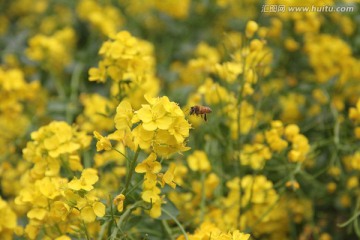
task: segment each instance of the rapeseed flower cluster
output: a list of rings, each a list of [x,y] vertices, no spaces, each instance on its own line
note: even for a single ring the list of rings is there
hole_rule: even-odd
[[[79,171],[83,170],[83,166],[81,163],[80,152],[89,146],[91,139],[85,132],[78,131],[64,122],[58,122],[54,121],[48,125],[41,128],[31,134],[32,141],[28,142],[26,147],[23,150],[24,159],[34,164],[30,172],[31,177],[34,179],[40,179],[46,176],[58,176],[60,172],[61,167],[66,168],[72,171]]]
[[[2,219],[0,223],[0,236],[1,236],[5,239],[11,239],[15,230],[15,229],[17,226],[17,216],[15,212],[8,206],[7,202],[0,198],[0,212],[2,215]]]
[[[349,118],[354,122],[355,126],[354,130],[354,134],[357,139],[360,139],[360,125],[359,127],[360,119],[360,101],[358,100],[356,104],[356,107],[351,107],[349,110]]]
[[[153,14],[148,14],[155,11],[156,13],[165,14],[170,17],[175,19],[184,20],[188,17],[190,10],[190,5],[193,2],[189,0],[179,1],[181,0],[169,1],[170,0],[160,1],[153,0],[145,1],[140,0],[130,1],[128,0],[123,2],[125,6],[125,11],[131,16],[140,16],[140,19],[144,19],[142,18],[145,17],[150,21],[143,24],[147,25],[150,29],[162,28],[161,27],[162,22],[157,20],[157,16]]]
[[[24,232],[29,239],[35,239],[41,236],[43,230],[48,238],[52,238],[59,237],[66,234],[73,234],[75,229],[79,227],[82,221],[86,223],[90,223],[95,221],[96,217],[103,217],[105,213],[105,205],[99,201],[99,198],[92,192],[93,186],[98,180],[97,171],[94,169],[84,169],[81,175],[80,179],[75,178],[69,182],[66,178],[56,177],[45,177],[27,185],[19,194],[15,200],[15,204],[28,208],[27,215],[29,222],[25,228]],[[81,237],[80,233],[77,237]]]
[[[25,213],[29,221],[25,227],[23,234],[30,239],[35,239],[43,235],[42,232],[46,232],[44,237],[51,238],[60,237],[67,234],[75,234],[74,229],[81,225],[81,222],[90,223],[94,222],[97,216],[102,217],[105,213],[105,205],[101,202],[93,190],[93,186],[98,180],[98,174],[96,169],[87,168],[85,170],[81,162],[81,151],[88,147],[91,139],[85,132],[81,132],[65,123],[55,121],[31,134],[32,140],[28,142],[23,151],[24,158],[32,164],[26,167],[24,174],[21,178],[21,187],[14,202],[16,210]],[[81,171],[81,178],[73,177],[75,173]],[[77,237],[82,237],[80,232]]]
[[[230,233],[223,232],[215,225],[209,222],[204,222],[195,232],[194,234],[188,236],[188,239],[192,240],[199,239],[207,239],[212,238],[222,240],[230,239],[237,240],[248,240],[250,236],[249,234],[245,234],[240,232],[236,230]],[[177,240],[181,240],[186,239],[182,236],[178,238],[177,239]]]
[[[99,54],[103,56],[103,60],[99,61],[98,68],[91,68],[89,71],[89,81],[105,82],[109,77],[112,81],[111,92],[112,96],[118,99],[126,98],[138,106],[145,101],[144,94],[148,94],[152,96],[156,95],[158,91],[158,81],[155,76],[155,60],[153,56],[153,46],[148,42],[136,38],[126,31],[122,31],[112,35],[110,40],[105,42],[99,50]]]
[[[0,124],[1,128],[0,141],[0,150],[4,156],[11,158],[11,155],[17,151],[17,145],[14,140],[24,135],[30,124],[30,115],[37,112],[40,115],[44,110],[44,102],[45,97],[42,99],[41,85],[36,81],[30,83],[26,82],[24,74],[20,69],[15,68],[7,69],[0,67]]]
[[[339,82],[342,83],[348,79],[350,74],[351,74],[349,70],[354,63],[355,60],[352,56],[351,48],[342,40],[337,38],[330,35],[322,34],[324,35],[315,35],[313,40],[310,36],[305,39],[305,44],[304,49],[309,56],[310,64],[314,70],[315,74],[315,80],[321,83],[331,80],[335,76],[339,76]]]
[[[95,1],[91,0],[83,0],[78,3],[77,8],[77,12],[81,20],[85,21],[90,24],[91,28],[93,28],[98,31],[105,36],[108,36],[116,33],[119,28],[122,24],[124,20],[121,14],[112,4],[102,5]]]
[[[53,35],[49,36],[42,34],[36,35],[29,40],[29,46],[26,51],[26,54],[29,59],[40,63],[40,66],[49,71],[57,73],[62,71],[72,60],[72,50],[74,47],[76,40],[75,35],[75,31],[71,28],[65,28],[55,32]]]
[[[114,140],[122,144],[132,150],[137,152],[141,149],[146,152],[150,152],[149,156],[135,167],[135,172],[140,173],[145,173],[144,177],[142,199],[146,202],[151,203],[150,216],[155,218],[161,216],[161,206],[163,199],[160,195],[161,191],[159,187],[164,187],[165,183],[174,188],[177,184],[173,182],[174,176],[175,165],[170,164],[169,168],[164,174],[160,173],[162,168],[161,163],[157,161],[158,157],[163,157],[168,158],[173,154],[178,152],[180,153],[189,149],[186,145],[186,139],[189,135],[189,131],[191,126],[187,121],[183,112],[177,104],[169,101],[167,97],[156,98],[146,97],[148,104],[143,104],[141,108],[135,111],[127,100],[123,100],[117,107],[116,114],[114,119],[116,131],[106,137],[101,136],[98,132],[94,132],[95,136],[98,140],[97,145],[97,150],[112,150],[112,144],[110,140]],[[115,200],[122,204],[119,208],[123,210],[123,201],[127,195],[119,195],[121,200]],[[119,203],[115,204],[119,207]]]
[[[141,108],[135,111],[132,108],[129,102],[125,100],[121,102],[117,108],[116,114],[114,119],[116,130],[109,138],[123,142],[124,145],[134,150],[139,147],[144,150],[154,152],[157,156],[168,157],[174,153],[189,150],[185,145],[185,140],[189,135],[190,124],[184,119],[185,115],[176,103],[170,102],[167,97],[155,98],[145,96],[149,104],[143,104]]]
[[[304,135],[300,133],[300,129],[297,125],[293,124],[289,124],[284,128],[282,121],[272,121],[271,124],[271,129],[265,132],[265,136],[266,140],[269,145],[270,149],[274,152],[281,152],[291,147],[287,155],[289,162],[301,162],[305,161],[308,154],[310,150],[310,146],[307,139]]]
[[[94,130],[103,131],[109,131],[114,128],[114,124],[113,120],[107,117],[112,114],[111,113],[115,111],[116,106],[114,102],[106,98],[99,94],[84,94],[80,96],[80,100],[84,108],[83,113],[77,117],[77,123],[80,125],[81,129],[87,132],[93,132]]]
[[[261,224],[257,224],[257,219],[259,219],[264,212],[268,210],[271,205],[276,206],[276,202],[280,199],[278,195],[273,188],[272,183],[263,176],[259,176],[254,178],[251,176],[244,176],[241,180],[237,178],[227,181],[226,185],[229,189],[229,193],[221,202],[223,207],[210,211],[206,217],[209,219],[219,219],[220,215],[225,215],[229,217],[224,221],[215,221],[215,223],[223,229],[233,229],[240,225],[240,229],[252,228],[255,236],[258,236],[262,234],[272,234],[272,230],[276,228],[281,229],[282,216],[278,212],[276,208],[268,214],[266,219],[263,219]],[[263,227],[267,225],[272,225],[271,229]],[[274,222],[280,225],[278,227],[274,226]],[[279,235],[279,230],[275,232]]]

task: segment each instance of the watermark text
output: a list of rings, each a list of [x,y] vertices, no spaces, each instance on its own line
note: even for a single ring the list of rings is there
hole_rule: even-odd
[[[326,6],[328,5],[322,6],[313,6],[315,5],[309,6],[293,6],[279,5],[263,4],[262,7],[261,12],[264,13],[271,13],[292,12],[354,12],[356,7],[352,6]]]

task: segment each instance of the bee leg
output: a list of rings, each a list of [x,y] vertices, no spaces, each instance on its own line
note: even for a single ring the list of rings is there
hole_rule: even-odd
[[[207,121],[207,116],[208,115],[204,114],[204,120]]]

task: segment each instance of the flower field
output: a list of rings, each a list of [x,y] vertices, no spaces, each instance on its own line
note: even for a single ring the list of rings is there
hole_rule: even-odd
[[[360,1],[356,0],[66,0],[0,0],[0,239],[45,239],[68,240],[72,239],[187,240],[360,240]]]

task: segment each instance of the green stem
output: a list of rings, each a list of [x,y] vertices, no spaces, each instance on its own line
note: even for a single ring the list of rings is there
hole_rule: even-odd
[[[144,182],[144,179],[142,179],[142,180],[135,184],[127,193],[128,194],[129,194],[135,190],[136,189],[138,189],[136,188]]]
[[[116,221],[114,211],[115,211],[113,207],[113,202],[111,194],[109,194],[109,201],[110,209],[111,219],[108,226],[108,233],[110,233],[114,223],[115,225],[116,223]]]
[[[117,152],[121,155],[126,159],[129,160],[126,155],[115,148],[113,148],[111,149]]]
[[[87,240],[90,240],[90,237],[89,237],[87,229],[84,221],[82,221],[83,226],[86,237]]]
[[[237,221],[237,227],[240,228],[240,218],[242,193],[241,180],[241,169],[242,171],[241,162],[241,149],[242,145],[241,128],[241,106],[243,99],[243,94],[245,82],[246,58],[246,56],[242,55],[243,67],[242,78],[240,81],[240,92],[236,92],[238,110],[237,115],[237,120],[236,118],[237,124],[237,128],[238,138],[236,142],[236,151],[238,151],[238,157],[236,160],[237,168],[236,168],[238,172],[237,174],[239,178],[239,207]],[[247,44],[247,42],[244,43]]]
[[[105,231],[106,228],[109,224],[109,222],[106,222],[101,226],[98,238],[98,240],[104,239]]]
[[[167,222],[165,221],[167,220],[162,220],[162,223],[166,231],[167,235],[168,235],[170,240],[175,240],[175,239],[172,235],[171,229],[170,228]]]
[[[359,209],[360,203],[360,197],[358,197],[357,200],[356,205],[354,209],[354,215],[349,219],[345,222],[337,225],[340,227],[344,227],[346,226],[356,219],[357,219],[358,216],[360,216],[360,210],[359,212],[355,212]]]
[[[65,90],[63,86],[63,84],[59,75],[60,74],[54,74],[53,76],[56,90],[60,99],[63,100],[67,99],[66,98],[66,94]]]
[[[143,204],[143,201],[138,201],[128,208],[121,216],[117,224],[117,226],[112,232],[110,238],[112,240],[118,239],[117,236],[118,231],[121,230],[121,226],[124,221],[124,220],[134,209],[138,207],[142,204]]]
[[[169,216],[178,226],[183,234],[184,234],[185,240],[189,240],[188,236],[185,230],[182,225],[173,215],[163,208],[161,208],[163,212]]]
[[[337,147],[340,141],[340,121],[338,119],[338,113],[335,107],[332,106],[331,109],[332,114],[335,122],[334,131],[334,137],[333,141]]]
[[[66,109],[66,117],[68,122],[72,122],[75,114],[78,103],[78,95],[80,82],[81,74],[83,70],[83,64],[79,63],[75,66],[75,68],[71,78],[70,93],[70,102],[67,104]]]
[[[71,79],[71,93],[70,97],[71,101],[77,101],[78,97],[78,93],[80,82],[81,73],[82,73],[84,67],[83,64],[80,63],[76,65],[74,72]]]
[[[127,175],[125,186],[123,190],[120,192],[125,195],[127,191],[130,184],[135,167],[138,156],[139,156],[140,148],[138,148],[135,153],[134,157],[130,163]]]
[[[201,194],[200,217],[200,221],[203,222],[205,213],[206,198],[205,193],[205,172],[202,172],[201,175]]]

